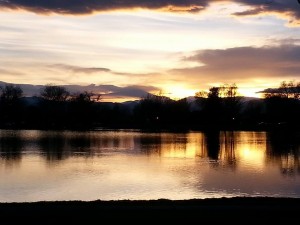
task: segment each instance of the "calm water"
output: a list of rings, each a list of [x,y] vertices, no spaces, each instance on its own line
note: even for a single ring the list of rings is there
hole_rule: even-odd
[[[100,199],[104,200],[121,199],[156,199],[160,198],[179,199],[243,196],[267,196],[300,197],[300,133],[234,132],[216,132],[204,133],[200,132],[178,133],[144,133],[136,131],[106,131],[76,132],[64,131],[60,132],[46,131],[22,131],[0,130],[0,202],[11,202],[53,200],[91,200]]]

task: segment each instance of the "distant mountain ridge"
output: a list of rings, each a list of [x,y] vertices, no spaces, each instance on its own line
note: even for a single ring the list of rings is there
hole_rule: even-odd
[[[115,98],[116,99],[121,98],[126,99],[138,99],[146,96],[152,91],[157,89],[151,86],[142,86],[136,85],[121,87],[113,85],[99,85],[91,84],[89,85],[57,85],[64,87],[72,94],[85,91],[90,92],[97,94],[101,94],[103,99],[111,99]],[[23,91],[23,95],[26,97],[39,96],[41,91],[46,85],[21,84],[10,83],[6,82],[0,81],[0,86],[11,85],[16,85],[20,87]]]

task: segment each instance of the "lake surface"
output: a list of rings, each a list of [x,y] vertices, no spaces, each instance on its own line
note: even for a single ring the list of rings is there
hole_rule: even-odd
[[[300,197],[300,134],[293,132],[225,132],[151,133],[147,133],[131,130],[74,132],[70,131],[0,130],[0,202],[9,202],[67,200],[82,200],[155,199],[163,198],[174,199],[211,198],[243,196]]]

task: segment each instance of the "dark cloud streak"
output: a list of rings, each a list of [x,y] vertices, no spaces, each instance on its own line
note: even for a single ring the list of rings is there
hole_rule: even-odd
[[[90,68],[84,67],[75,66],[64,64],[56,64],[48,66],[52,68],[55,68],[70,71],[74,73],[84,73],[89,74],[93,73],[106,72],[111,72],[111,70],[107,68],[103,68],[89,67]]]
[[[0,0],[0,8],[3,8],[15,10],[25,10],[41,14],[48,14],[55,13],[59,14],[76,15],[91,14],[97,12],[102,12],[106,11],[135,9],[138,8],[154,10],[165,10],[171,12],[182,12],[195,13],[206,9],[210,3],[219,2],[226,2],[226,0],[38,0]],[[234,15],[239,16],[259,15],[265,13],[278,13],[289,17],[289,23],[295,25],[300,25],[300,6],[297,0],[230,0],[228,1],[252,7],[249,9],[234,13]]]
[[[70,14],[90,14],[97,11],[107,11],[125,9],[143,8],[150,9],[159,9],[168,8],[169,11],[182,11],[195,12],[200,10],[207,6],[209,2],[208,0],[42,0],[38,1],[34,0],[0,0],[0,7],[12,9],[22,9],[38,13],[42,13],[49,14],[47,13]]]

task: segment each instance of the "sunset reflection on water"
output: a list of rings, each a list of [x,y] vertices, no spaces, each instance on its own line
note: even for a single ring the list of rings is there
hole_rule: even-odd
[[[299,167],[300,151],[299,134],[295,133],[283,136],[279,134],[264,132],[241,132],[221,131],[174,133],[146,133],[133,130],[74,132],[68,131],[22,131],[0,130],[0,202],[55,200],[69,200],[156,199],[160,198],[179,199],[243,196],[267,196],[300,197],[300,173]]]

